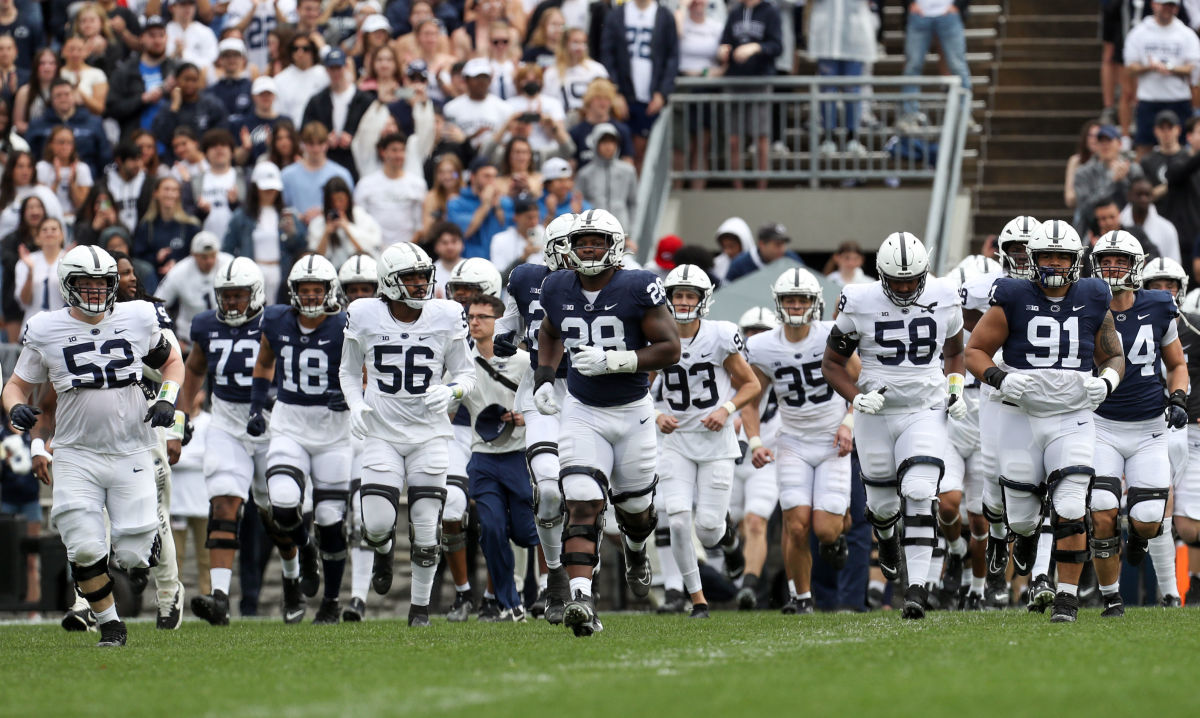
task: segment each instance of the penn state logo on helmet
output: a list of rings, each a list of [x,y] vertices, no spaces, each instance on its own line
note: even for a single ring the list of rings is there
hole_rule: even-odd
[[[378,265],[381,294],[390,299],[414,308],[420,308],[434,296],[435,266],[426,252],[414,243],[398,243],[390,246],[381,253]]]
[[[1091,257],[1093,276],[1104,279],[1115,292],[1137,289],[1141,286],[1145,256],[1140,243],[1132,234],[1123,230],[1115,230],[1102,236],[1093,247]]]
[[[500,273],[490,261],[481,257],[475,257],[460,261],[455,267],[446,283],[446,292],[449,297],[458,299],[460,292],[465,292],[468,297],[478,294],[499,298],[502,286],[502,279]]]
[[[620,266],[624,255],[625,237],[623,229],[618,220],[606,210],[592,209],[577,215],[568,237],[569,244],[568,259],[573,269],[581,274],[590,276],[599,274],[608,269]],[[585,260],[580,256],[578,244],[582,238],[599,236],[604,242],[604,250],[598,258]]]
[[[706,272],[694,265],[684,264],[676,267],[668,274],[663,284],[667,299],[667,306],[677,322],[686,323],[702,318],[708,313],[714,287]],[[681,311],[676,305],[675,294],[680,289],[691,290],[697,297],[697,303]]]
[[[337,271],[329,260],[323,256],[315,254],[309,254],[296,262],[288,276],[288,287],[290,303],[301,314],[308,317],[315,317],[327,314],[335,314],[341,311],[342,304],[340,284],[337,277]],[[298,286],[303,283],[320,283],[324,285],[324,294],[320,304],[306,304],[303,300]]]
[[[214,281],[214,294],[216,301],[216,315],[218,320],[230,326],[240,326],[258,314],[265,306],[265,285],[262,271],[253,260],[246,257],[236,257],[221,269]],[[238,306],[242,290],[246,292],[246,304],[244,308]]]
[[[569,235],[578,215],[571,213],[565,213],[553,219],[546,227],[546,244],[544,248],[544,255],[545,265],[552,271],[569,268],[568,256],[570,251]]]
[[[1187,293],[1188,279],[1187,273],[1180,264],[1171,258],[1163,257],[1158,257],[1147,263],[1142,273],[1142,287],[1149,289],[1152,282],[1160,280],[1167,280],[1176,282],[1176,290],[1174,294],[1174,298],[1177,305],[1181,305]]]
[[[785,325],[802,326],[821,318],[823,314],[823,291],[819,280],[808,270],[798,267],[787,270],[776,279],[772,286],[772,292],[779,321]],[[809,299],[809,305],[798,313],[794,313],[784,306],[786,297],[800,297]]]
[[[775,312],[766,307],[759,306],[748,309],[742,314],[738,321],[738,326],[744,336],[749,331],[765,331],[773,329],[779,326],[779,321]]]
[[[924,290],[929,270],[929,262],[927,250],[919,239],[911,233],[902,231],[890,234],[883,242],[877,254],[876,267],[884,294],[895,305],[903,307],[914,305]],[[904,292],[895,289],[894,284],[916,282]]]
[[[1083,248],[1078,234],[1069,223],[1059,220],[1051,220],[1041,224],[1026,246],[1034,281],[1047,288],[1066,286],[1078,280],[1082,261]],[[1053,254],[1073,256],[1073,261],[1068,267],[1049,267],[1039,265],[1039,259]]]
[[[117,263],[109,253],[99,247],[89,246],[77,246],[69,251],[60,259],[58,267],[58,276],[61,292],[67,305],[78,309],[85,314],[92,316],[100,315],[110,310],[115,302],[118,284],[118,272]],[[81,287],[80,282],[85,279],[104,279],[104,287]]]
[[[1006,223],[997,240],[997,255],[1004,270],[1011,277],[1026,279],[1033,279],[1033,274],[1027,254],[1027,245],[1042,224],[1033,216],[1019,216]]]

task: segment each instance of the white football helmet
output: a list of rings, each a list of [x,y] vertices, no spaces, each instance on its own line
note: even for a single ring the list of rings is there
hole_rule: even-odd
[[[1050,220],[1040,225],[1026,246],[1033,280],[1044,287],[1061,287],[1078,281],[1082,262],[1083,248],[1079,235],[1069,223],[1061,220]],[[1074,255],[1074,260],[1071,266],[1064,268],[1038,267],[1037,256],[1045,253],[1065,253]]]
[[[338,277],[340,284],[344,287],[349,284],[357,284],[361,283],[378,285],[379,279],[376,260],[368,254],[358,254],[346,260],[339,270]]]
[[[929,260],[926,248],[916,236],[908,232],[897,232],[889,235],[882,244],[877,254],[876,269],[881,282],[883,292],[893,304],[903,307],[913,305],[923,292],[929,272]],[[890,283],[894,281],[911,281],[918,280],[915,290],[901,294],[893,290]]]
[[[738,323],[739,328],[744,336],[751,331],[765,331],[773,329],[779,326],[779,321],[777,315],[765,306],[748,308],[740,317]]]
[[[1000,263],[995,260],[980,254],[966,256],[949,275],[957,282],[960,287],[972,278],[1003,271]]]
[[[624,253],[625,234],[618,220],[606,210],[592,209],[577,215],[568,238],[569,246],[567,255],[570,267],[581,274],[589,276],[599,274],[610,268],[620,267]],[[582,260],[576,251],[575,244],[578,238],[590,235],[601,235],[606,241],[607,247],[604,253],[598,260]]]
[[[998,238],[997,245],[997,255],[1003,268],[1010,277],[1025,279],[1033,279],[1033,273],[1025,249],[1041,224],[1038,220],[1031,216],[1019,216],[1006,223]],[[1015,252],[1019,247],[1023,251]]]
[[[78,309],[85,314],[92,316],[100,315],[111,309],[116,299],[118,283],[118,272],[117,263],[110,254],[100,247],[90,246],[77,246],[63,255],[58,264],[58,275],[61,292],[67,305]],[[78,280],[84,278],[103,278],[106,282],[105,290],[81,289],[77,286]]]
[[[218,273],[214,281],[214,294],[216,301],[216,315],[219,321],[230,326],[240,326],[258,314],[265,307],[265,284],[262,272],[258,265],[249,257],[237,257],[224,266]],[[245,310],[241,311],[228,309],[223,299],[223,292],[234,289],[245,289],[249,291],[249,302]]]
[[[460,261],[451,272],[451,276],[447,279],[445,291],[448,298],[453,299],[457,289],[468,289],[472,294],[480,294],[499,298],[503,282],[500,272],[496,268],[489,260],[481,257],[475,257]]]
[[[336,314],[342,310],[341,291],[336,270],[328,259],[321,255],[310,254],[300,258],[294,265],[288,276],[288,290],[291,305],[301,314],[308,317],[315,317],[327,314]],[[318,282],[325,284],[325,293],[323,301],[320,305],[310,306],[303,305],[298,289],[299,283]]]
[[[1145,256],[1140,243],[1132,234],[1123,230],[1116,230],[1107,233],[1098,239],[1092,249],[1091,260],[1093,276],[1100,278],[1107,282],[1114,292],[1141,288],[1142,272],[1145,262]],[[1108,276],[1101,268],[1102,257],[1108,255],[1125,255],[1129,261],[1129,268],[1119,276]]]
[[[1150,281],[1159,280],[1172,280],[1176,282],[1177,288],[1174,297],[1177,305],[1181,304],[1187,292],[1188,280],[1187,273],[1179,263],[1170,258],[1158,257],[1147,263],[1142,273],[1142,288],[1149,288]]]
[[[381,294],[389,299],[403,303],[411,307],[421,309],[428,300],[433,298],[435,287],[435,267],[431,259],[421,247],[413,243],[399,243],[389,246],[381,255],[378,264]],[[407,287],[401,279],[411,275],[419,275],[425,279],[424,283]]]
[[[668,308],[678,323],[687,323],[704,317],[708,312],[714,288],[713,283],[705,271],[694,265],[683,264],[676,267],[668,274],[663,283],[666,295]],[[681,288],[686,288],[695,291],[700,297],[699,303],[689,311],[682,313],[678,313],[672,298],[674,291]]]
[[[545,265],[552,271],[569,268],[568,255],[570,251],[569,235],[578,215],[571,213],[565,213],[553,219],[546,227],[546,242],[544,250]]]
[[[808,270],[797,267],[786,271],[777,278],[772,287],[777,316],[782,325],[801,326],[820,319],[823,315],[823,291],[819,280]],[[809,297],[812,301],[811,306],[802,315],[792,315],[783,306],[782,299],[788,296]]]

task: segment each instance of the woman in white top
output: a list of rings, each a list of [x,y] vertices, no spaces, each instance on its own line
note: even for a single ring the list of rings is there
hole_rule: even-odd
[[[16,300],[24,310],[26,319],[39,312],[55,310],[64,306],[64,300],[58,286],[58,264],[65,242],[65,235],[62,222],[54,217],[46,217],[39,223],[36,238],[39,250],[31,253],[23,244],[17,245],[21,260],[15,268],[14,283],[14,292]]]
[[[33,60],[33,71],[28,82],[19,89],[14,97],[13,114],[13,123],[19,133],[25,134],[32,120],[41,116],[49,106],[50,83],[58,76],[59,67],[56,55],[52,50],[45,48],[35,53]]]
[[[514,54],[512,39],[513,32],[507,22],[500,19],[491,23],[490,42],[484,53],[491,65],[492,77],[490,93],[504,100],[511,99],[518,93],[515,78],[516,70],[516,63],[520,58],[519,46]]]
[[[543,78],[543,93],[561,98],[567,113],[578,110],[582,107],[583,97],[589,84],[596,78],[608,78],[608,73],[602,64],[590,58],[588,51],[588,38],[586,30],[579,28],[570,28],[563,34],[558,50],[556,63],[545,71]]]
[[[85,41],[79,35],[66,38],[62,53],[65,62],[59,73],[61,77],[71,82],[74,89],[73,95],[76,105],[84,107],[97,116],[103,116],[109,85],[106,74],[102,70],[85,64],[87,53]]]
[[[36,169],[38,183],[50,188],[58,199],[67,216],[72,218],[83,203],[94,182],[90,167],[78,159],[73,131],[68,127],[60,126],[52,131],[47,141],[44,159],[38,162]]]
[[[707,0],[687,0],[685,8],[682,4],[675,14],[679,35],[679,70],[681,75],[692,77],[716,76],[722,73],[716,56],[724,26],[723,22],[708,14]],[[706,169],[707,152],[702,150],[710,145],[711,111],[692,104],[688,119],[688,144],[686,156],[676,157],[679,164],[686,162],[686,167],[702,172]],[[705,184],[703,180],[692,180],[692,189],[703,189]]]
[[[351,257],[358,254],[377,255],[381,241],[381,231],[379,225],[366,211],[354,206],[351,190],[346,182],[335,176],[327,182],[324,188],[323,213],[312,220],[308,227],[308,245],[312,251],[328,258],[335,267],[340,266]]]
[[[277,87],[276,109],[283,115],[291,119],[298,124],[303,117],[307,104],[312,97],[329,85],[328,73],[318,61],[317,47],[309,36],[299,35],[292,39],[288,46],[288,52],[291,64],[274,77]]]
[[[21,205],[25,198],[35,194],[41,200],[47,216],[62,220],[64,215],[62,206],[54,192],[47,187],[37,183],[35,173],[35,161],[29,152],[12,152],[0,181],[0,238],[7,235],[19,226]]]

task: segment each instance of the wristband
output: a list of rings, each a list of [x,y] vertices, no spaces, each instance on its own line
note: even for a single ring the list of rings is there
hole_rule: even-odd
[[[962,395],[965,383],[965,379],[963,375],[958,373],[954,373],[947,375],[948,387],[948,394],[961,396]]]
[[[1120,376],[1115,370],[1111,368],[1106,368],[1100,373],[1099,378],[1105,381],[1108,386],[1108,394],[1111,395],[1115,391],[1121,380]]]
[[[46,450],[44,440],[40,438],[36,438],[31,441],[30,454],[35,457],[40,456],[51,462],[53,461],[53,456]]]
[[[182,410],[176,410],[174,416],[174,423],[169,429],[170,439],[182,441],[185,434],[186,416]]]
[[[726,401],[722,406],[730,415],[735,414],[737,410],[736,406],[733,401]]]
[[[855,421],[854,415],[851,413],[847,413],[843,418],[841,425],[846,427],[851,430],[853,430]]]
[[[451,383],[445,386],[452,391],[452,396],[454,400],[461,400],[464,394],[462,387],[455,383]]]
[[[546,366],[538,366],[534,373],[534,389],[535,393],[544,383],[554,383],[556,371],[554,367]]]
[[[751,451],[758,449],[763,447],[763,442],[759,436],[754,436],[756,437],[751,437],[748,441],[748,446]]]
[[[656,421],[659,417],[665,415],[665,412],[656,409],[655,412],[655,417]]]
[[[166,401],[171,404],[175,405],[180,388],[179,384],[169,380],[163,382],[156,398],[156,401]]]
[[[998,367],[994,366],[986,369],[984,373],[983,380],[992,387],[999,391],[1004,380],[1008,373]]]

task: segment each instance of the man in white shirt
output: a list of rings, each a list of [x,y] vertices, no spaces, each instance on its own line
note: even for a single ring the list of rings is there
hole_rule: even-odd
[[[1189,117],[1191,113],[1191,88],[1193,71],[1200,62],[1200,37],[1176,17],[1180,0],[1161,0],[1152,3],[1153,14],[1134,27],[1125,39],[1124,52],[1126,67],[1137,79],[1136,135],[1134,141],[1139,159],[1155,145],[1154,121],[1157,114],[1163,110],[1173,110],[1178,117]]]
[[[1140,228],[1152,242],[1159,255],[1181,263],[1181,250],[1177,228],[1171,221],[1161,216],[1153,203],[1153,184],[1148,178],[1142,177],[1131,182],[1129,192],[1129,203],[1120,211],[1119,220],[1122,226],[1134,226]]]
[[[204,311],[215,308],[213,292],[214,281],[218,272],[233,259],[232,255],[220,251],[221,242],[215,234],[203,230],[194,236],[191,243],[191,254],[174,265],[158,286],[156,294],[166,307],[179,304],[175,320],[177,338],[185,349],[190,343],[190,326],[194,317]]]
[[[467,86],[467,93],[452,100],[444,106],[444,118],[461,129],[472,145],[478,150],[491,140],[494,133],[505,125],[511,114],[508,104],[503,100],[489,93],[492,69],[487,58],[474,58],[466,63],[462,73]]]
[[[196,208],[195,214],[203,221],[203,229],[219,237],[224,237],[234,210],[245,197],[246,187],[240,171],[232,166],[235,139],[227,129],[217,128],[206,132],[202,139],[202,147],[208,167],[205,171],[192,177],[190,183],[191,196]]]
[[[196,0],[169,0],[169,10],[173,19],[166,27],[168,52],[172,58],[197,65],[204,72],[215,63],[219,53],[217,37],[207,25],[195,21],[196,13]]]
[[[506,275],[513,266],[527,261],[538,264],[544,264],[543,250],[545,243],[545,232],[539,220],[539,210],[536,200],[522,196],[514,201],[514,225],[493,236],[490,247],[490,259],[501,273]]]
[[[422,225],[422,204],[428,189],[423,172],[423,161],[432,146],[434,122],[432,104],[427,101],[414,108],[415,135],[406,139],[400,132],[384,135],[377,144],[377,151],[383,162],[381,169],[362,178],[355,188],[354,201],[377,221],[382,231],[382,248],[400,242],[409,242],[416,239]]]
[[[140,216],[138,202],[144,187],[146,176],[143,166],[140,149],[130,140],[125,140],[117,145],[114,152],[114,163],[106,172],[105,181],[117,210],[119,220],[131,233],[136,226]]]

